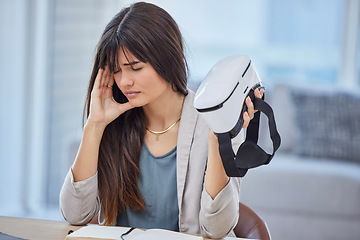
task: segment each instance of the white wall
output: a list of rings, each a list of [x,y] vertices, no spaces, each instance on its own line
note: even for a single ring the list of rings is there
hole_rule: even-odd
[[[5,1],[0,1],[0,27],[1,31],[0,44],[1,59],[0,62],[0,87],[0,179],[0,212],[3,214],[19,214],[22,210],[21,205],[24,197],[22,187],[24,180],[23,171],[25,143],[24,141],[26,114],[26,85],[23,80],[26,76],[27,70],[26,60],[27,56],[26,42],[27,24],[27,7],[26,0],[20,0],[16,1],[8,0]],[[16,14],[16,18],[12,17]]]

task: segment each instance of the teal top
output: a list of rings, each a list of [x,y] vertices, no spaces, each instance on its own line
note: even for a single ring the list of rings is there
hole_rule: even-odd
[[[178,216],[179,212],[177,194],[176,169],[176,147],[168,153],[162,156],[155,156],[151,154],[145,143],[144,143],[141,150],[140,161],[140,174],[138,182],[140,191],[144,200],[146,209],[144,210],[134,211],[130,209],[127,209],[118,214],[117,221],[117,225],[120,226],[142,228],[150,229],[151,228],[158,228],[179,231]]]

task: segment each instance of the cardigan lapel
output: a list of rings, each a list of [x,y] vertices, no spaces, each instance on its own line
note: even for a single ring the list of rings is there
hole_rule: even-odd
[[[193,106],[194,96],[195,94],[190,90],[184,101],[181,117],[177,142],[177,186],[178,200],[179,210],[181,214],[181,211],[183,196],[185,185],[186,177],[188,170],[188,165],[194,134],[196,124],[198,118],[198,114]]]

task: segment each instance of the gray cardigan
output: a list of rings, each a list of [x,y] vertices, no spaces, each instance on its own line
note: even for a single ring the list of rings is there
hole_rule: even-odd
[[[185,98],[179,127],[179,131],[177,145],[177,184],[179,215],[179,230],[182,232],[201,234],[207,237],[216,238],[221,238],[225,236],[234,236],[232,229],[236,226],[238,219],[238,213],[240,185],[240,178],[231,178],[229,182],[213,200],[204,188],[204,180],[207,160],[208,138],[209,129],[205,122],[200,118],[196,110],[193,106],[194,97],[194,93],[190,91]],[[75,182],[70,168],[65,180],[60,195],[60,209],[65,220],[74,225],[81,225],[89,223],[96,214],[100,211],[99,217],[100,223],[104,223],[101,208],[101,200],[98,193],[98,183],[97,174],[83,181]],[[241,134],[241,143],[243,140],[243,134]]]

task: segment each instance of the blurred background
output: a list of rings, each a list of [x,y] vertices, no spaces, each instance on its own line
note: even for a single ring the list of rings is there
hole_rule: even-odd
[[[82,116],[88,82],[90,77],[96,45],[105,26],[121,8],[136,1],[106,0],[0,0],[0,115],[0,215],[53,219],[58,220],[62,219],[58,206],[59,193],[65,176],[74,159],[82,132]],[[360,5],[358,0],[305,0],[299,1],[277,0],[229,0],[225,1],[193,0],[171,1],[157,0],[152,2],[162,7],[172,15],[180,27],[185,39],[187,57],[190,69],[189,87],[195,90],[210,68],[220,59],[234,54],[245,54],[250,56],[258,71],[265,85],[269,91],[279,84],[300,84],[309,86],[316,85],[357,89],[360,83],[359,46],[359,33]]]

